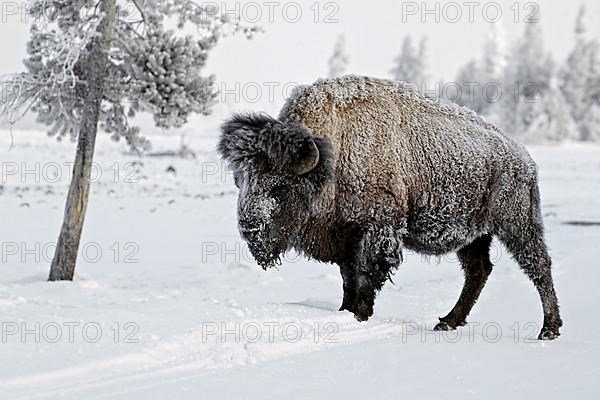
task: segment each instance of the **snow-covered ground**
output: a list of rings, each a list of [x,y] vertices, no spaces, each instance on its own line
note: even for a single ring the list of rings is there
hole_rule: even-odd
[[[530,149],[540,166],[543,205],[548,241],[554,261],[554,274],[565,326],[558,341],[535,342],[541,321],[541,307],[534,287],[496,242],[492,251],[495,270],[469,320],[470,324],[453,333],[433,333],[432,326],[453,306],[462,285],[462,273],[453,255],[436,260],[410,253],[395,277],[395,285],[388,284],[377,299],[374,317],[366,323],[357,323],[349,313],[336,311],[341,301],[341,281],[336,266],[315,263],[290,255],[279,270],[264,272],[254,263],[237,233],[235,217],[236,192],[230,175],[224,173],[214,151],[216,130],[206,129],[189,138],[190,147],[197,151],[197,159],[137,157],[125,154],[122,147],[102,136],[97,148],[96,171],[75,282],[46,283],[48,268],[60,224],[73,154],[73,143],[58,143],[35,132],[14,132],[14,148],[10,149],[10,133],[0,131],[0,237],[2,264],[0,275],[0,399],[51,398],[83,399],[236,398],[284,399],[307,398],[435,398],[599,398],[600,357],[598,308],[600,304],[600,225],[569,224],[574,221],[600,221],[600,147],[574,145]],[[152,137],[156,150],[177,150],[180,138]]]

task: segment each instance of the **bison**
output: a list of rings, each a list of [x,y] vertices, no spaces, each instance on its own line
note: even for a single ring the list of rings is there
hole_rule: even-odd
[[[489,253],[492,238],[497,236],[535,285],[541,299],[544,317],[539,339],[555,339],[562,324],[551,272],[551,262],[544,239],[536,165],[525,149],[468,109],[438,102],[419,93],[406,83],[356,76],[319,80],[311,85],[298,87],[286,102],[277,119],[262,113],[236,114],[222,125],[218,151],[234,172],[235,184],[239,188],[238,209],[239,231],[259,265],[266,269],[277,264],[281,255],[291,249],[316,260],[338,264],[343,281],[343,300],[340,309],[351,311],[360,322],[372,316],[375,297],[400,264],[404,248],[429,255],[440,255],[456,251],[465,276],[463,289],[454,308],[435,325],[435,330],[451,330],[464,325],[492,270]]]

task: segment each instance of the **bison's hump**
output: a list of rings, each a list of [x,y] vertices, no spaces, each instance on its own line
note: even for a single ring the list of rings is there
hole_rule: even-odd
[[[452,103],[437,100],[421,94],[413,84],[397,81],[354,75],[348,75],[336,78],[319,79],[311,85],[303,85],[296,87],[280,113],[280,118],[297,120],[316,119],[327,116],[336,110],[352,108],[355,104],[363,102],[376,102],[378,98],[394,99],[401,102],[407,106],[422,109],[429,115],[440,115],[455,119],[462,119],[478,125],[483,129],[492,131],[501,134],[499,129],[469,108]]]

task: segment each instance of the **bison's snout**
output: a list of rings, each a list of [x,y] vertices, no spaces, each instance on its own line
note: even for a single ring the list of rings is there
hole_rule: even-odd
[[[265,246],[268,241],[268,235],[264,228],[258,224],[252,221],[248,222],[249,221],[239,220],[239,231],[241,236],[248,244],[251,252],[256,259],[256,253],[265,253],[266,251]]]
[[[278,264],[281,251],[278,245],[278,241],[272,231],[270,224],[266,223],[261,219],[251,215],[240,216],[238,226],[241,237],[247,242],[250,252],[258,264],[265,270]]]

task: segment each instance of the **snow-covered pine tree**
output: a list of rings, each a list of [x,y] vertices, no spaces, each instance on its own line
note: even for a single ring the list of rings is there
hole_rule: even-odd
[[[476,61],[471,59],[468,63],[461,67],[457,75],[456,83],[459,88],[457,91],[455,98],[448,99],[462,106],[468,107],[478,113],[482,113],[481,100],[481,95],[480,70]]]
[[[596,110],[587,110],[591,113],[598,115],[598,110],[600,107],[600,43],[595,38],[591,47],[591,73],[592,77],[589,82],[588,91],[588,99],[591,108]],[[585,134],[581,137],[585,140],[589,140],[600,141],[600,125],[595,125],[595,135],[591,132],[586,136]],[[595,116],[594,120],[596,120]]]
[[[590,79],[590,52],[589,43],[586,37],[586,31],[583,20],[585,15],[585,8],[583,5],[579,10],[575,26],[575,44],[560,72],[561,82],[561,89],[565,97],[571,105],[571,111],[573,116],[577,121],[582,119],[588,105],[586,102],[587,86]]]
[[[350,59],[346,52],[345,47],[345,39],[344,35],[339,35],[335,44],[333,53],[329,60],[329,78],[333,78],[341,76],[345,74],[349,63]]]
[[[489,29],[484,46],[483,52],[482,67],[484,75],[488,82],[494,82],[500,79],[507,64],[507,57],[504,31],[500,23],[490,23]]]
[[[480,114],[484,115],[488,114],[502,95],[503,81],[503,76],[507,63],[507,57],[505,46],[504,32],[499,24],[491,24],[484,45],[482,58],[478,60],[472,60],[460,68],[456,78],[456,85],[461,88],[459,95],[455,98],[450,100],[460,105],[468,107]]]
[[[561,83],[560,88],[570,107],[570,111],[573,118],[577,122],[580,139],[585,140],[597,140],[599,135],[594,133],[595,129],[600,129],[600,125],[593,127],[596,120],[597,109],[600,105],[600,72],[599,45],[597,40],[588,38],[584,21],[586,13],[586,7],[582,5],[578,13],[575,26],[575,44],[560,72]]]
[[[590,64],[591,62],[590,73],[591,77],[588,81],[585,100],[588,105],[581,120],[577,121],[579,126],[580,140],[587,141],[600,142],[600,56],[600,46],[596,40],[590,46]]]
[[[427,46],[428,40],[426,36],[423,36],[419,43],[419,48],[417,56],[418,58],[418,67],[420,72],[419,81],[422,85],[426,84],[429,78],[429,75],[427,70],[428,66],[427,61]]]
[[[521,136],[522,140],[526,142],[536,143],[551,142],[561,142],[567,140],[578,140],[577,126],[571,115],[568,103],[560,90],[554,82],[549,89],[536,103],[524,102],[518,103],[517,113],[530,116],[530,121]]]
[[[421,39],[418,51],[413,44],[411,36],[407,35],[403,41],[401,53],[396,58],[394,67],[391,72],[394,80],[412,83],[421,89],[423,84],[427,82],[426,59],[426,38]]]
[[[544,96],[552,94],[550,89],[554,71],[554,63],[550,55],[544,50],[543,36],[539,24],[531,23],[526,25],[523,36],[517,40],[512,49],[507,66],[502,77],[502,97],[490,110],[487,117],[499,126],[508,134],[523,140],[530,125],[543,111],[543,103],[547,100]],[[547,135],[554,136],[550,131]]]
[[[238,21],[224,17],[213,7],[208,8],[186,0],[134,0],[130,2],[111,0],[33,0],[29,11],[32,17],[31,34],[27,48],[26,71],[4,81],[0,114],[13,122],[28,111],[36,112],[38,121],[47,125],[51,136],[77,138],[77,149],[63,222],[50,272],[49,280],[72,280],[88,201],[90,176],[98,125],[116,140],[124,138],[132,149],[145,150],[150,145],[129,122],[140,110],[153,113],[156,125],[165,128],[178,127],[185,123],[191,113],[208,114],[217,94],[213,89],[214,77],[201,74],[209,52],[224,35],[241,32],[251,37],[258,28],[242,26]],[[195,27],[199,36],[179,35],[163,27],[166,20],[174,20],[179,28]],[[126,13],[126,6],[134,5],[135,13]]]
[[[480,114],[485,115],[501,95],[502,85],[502,75],[506,66],[506,58],[503,33],[498,24],[491,24],[483,48],[483,57],[479,60],[472,60],[459,69],[456,80],[456,84],[460,87],[460,95],[451,100],[460,105],[468,107]]]
[[[600,142],[600,104],[595,103],[590,105],[583,118],[579,123],[580,128],[581,140],[586,141]]]
[[[501,23],[490,23],[489,31],[486,38],[483,51],[483,57],[481,63],[481,68],[478,72],[481,80],[479,89],[480,93],[478,108],[480,113],[484,114],[488,114],[496,101],[498,101],[502,93],[502,82],[503,74],[507,65],[507,58],[504,34]]]

